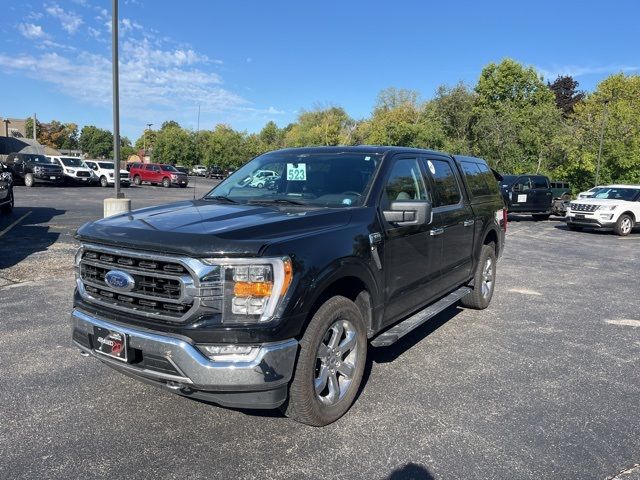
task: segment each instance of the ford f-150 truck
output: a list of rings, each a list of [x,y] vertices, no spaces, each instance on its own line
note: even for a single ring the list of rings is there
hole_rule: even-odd
[[[503,251],[507,217],[495,177],[483,160],[415,149],[365,146],[288,149],[266,153],[249,162],[200,199],[147,208],[82,225],[76,234],[81,244],[75,260],[77,280],[72,317],[73,341],[84,356],[92,356],[123,373],[187,396],[237,408],[280,408],[289,416],[308,425],[322,426],[334,421],[348,411],[360,387],[369,347],[388,346],[455,302],[476,309],[487,308],[494,292],[497,260]],[[276,172],[278,178],[272,189],[252,187],[247,180],[264,170]]]

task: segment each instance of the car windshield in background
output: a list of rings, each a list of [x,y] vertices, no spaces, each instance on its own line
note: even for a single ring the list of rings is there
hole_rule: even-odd
[[[23,154],[23,156],[24,160],[35,163],[50,164],[55,162],[53,160],[48,158],[43,155],[31,154]]]
[[[179,172],[176,168],[170,165],[161,165],[160,168],[164,171],[175,172]]]
[[[85,167],[84,163],[81,159],[72,157],[61,157],[61,160],[64,165],[68,167]]]
[[[514,183],[518,176],[514,175],[506,175],[502,177],[504,178],[500,181],[502,187],[507,187]]]
[[[206,195],[203,199],[258,204],[297,204],[321,207],[331,207],[342,208],[362,205],[370,187],[371,181],[382,157],[378,154],[353,153],[315,154],[276,153],[263,154],[241,168]]]
[[[593,198],[600,199],[611,199],[631,201],[635,199],[640,193],[640,189],[626,188],[606,188],[602,189],[595,194]]]
[[[113,163],[105,162],[98,162],[100,168],[105,169],[114,169],[114,167]]]

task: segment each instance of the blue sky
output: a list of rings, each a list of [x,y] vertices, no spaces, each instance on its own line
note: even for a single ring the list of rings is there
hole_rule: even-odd
[[[452,85],[461,80],[474,85],[484,64],[510,57],[537,68],[548,80],[560,74],[572,74],[585,90],[591,90],[605,77],[615,72],[640,73],[639,1],[598,2],[542,1],[525,3],[510,1],[465,2],[387,1],[216,1],[120,0],[121,60],[121,132],[135,141],[147,122],[157,126],[171,118],[190,128],[196,128],[198,103],[202,108],[200,128],[211,128],[217,123],[227,123],[240,130],[257,131],[270,119],[283,126],[295,119],[299,110],[335,104],[344,107],[353,118],[369,116],[379,90],[391,86],[418,90],[426,100],[440,84]],[[23,117],[36,112],[41,121],[58,120],[111,128],[110,0],[0,0],[0,116]]]

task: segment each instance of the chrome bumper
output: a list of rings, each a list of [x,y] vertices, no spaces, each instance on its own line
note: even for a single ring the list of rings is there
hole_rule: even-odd
[[[197,392],[216,392],[223,395],[215,395],[212,400],[223,405],[260,408],[272,408],[282,401],[272,405],[268,401],[262,406],[258,397],[257,403],[253,400],[246,401],[224,400],[224,394],[233,392],[237,396],[238,392],[251,392],[264,393],[278,389],[280,398],[292,376],[296,358],[298,343],[295,339],[259,345],[260,349],[256,357],[249,361],[222,362],[209,360],[188,338],[173,336],[136,328],[104,320],[76,309],[71,314],[73,329],[73,343],[85,354],[91,355],[123,373],[167,387],[176,393],[198,397]],[[90,339],[94,331],[94,326],[115,330],[126,335],[129,349],[139,350],[143,355],[151,355],[164,358],[174,367],[176,374],[167,373],[119,361],[95,352],[91,347]]]

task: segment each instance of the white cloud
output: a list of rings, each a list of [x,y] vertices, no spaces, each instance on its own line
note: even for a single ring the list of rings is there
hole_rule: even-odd
[[[626,73],[631,72],[640,71],[640,66],[626,65],[583,66],[571,65],[559,66],[555,65],[551,68],[535,67],[546,80],[553,80],[559,76],[566,76],[577,77],[598,74]]]
[[[69,33],[74,34],[83,23],[83,19],[77,14],[73,12],[62,9],[59,5],[55,3],[51,5],[48,5],[45,9],[48,14],[55,18],[59,20],[63,29]]]
[[[18,25],[18,29],[23,36],[29,39],[42,39],[47,38],[47,34],[44,31],[41,26],[30,23],[22,23]]]

